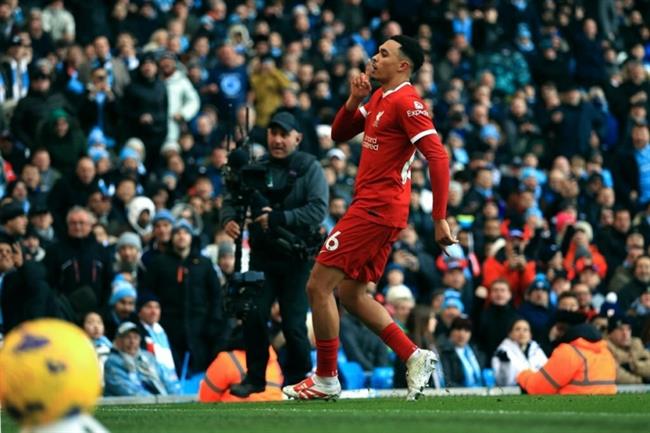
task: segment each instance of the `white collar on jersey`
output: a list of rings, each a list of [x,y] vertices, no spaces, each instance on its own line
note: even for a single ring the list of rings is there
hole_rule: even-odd
[[[407,85],[411,85],[412,84],[408,81],[404,81],[406,82],[403,82],[394,88],[386,91],[382,93],[382,98],[384,98],[397,91],[403,87]]]

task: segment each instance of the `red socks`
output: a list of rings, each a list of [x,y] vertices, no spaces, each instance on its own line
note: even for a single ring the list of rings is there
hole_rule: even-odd
[[[390,347],[403,362],[406,362],[411,355],[418,349],[417,345],[412,342],[395,322],[393,322],[382,330],[379,336],[383,340],[386,345]]]
[[[339,338],[333,338],[335,339],[320,340],[316,340],[317,356],[317,364],[316,375],[322,377],[336,377],[338,373],[337,369]]]

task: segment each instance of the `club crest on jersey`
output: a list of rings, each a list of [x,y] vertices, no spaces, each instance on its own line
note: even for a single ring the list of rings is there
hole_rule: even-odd
[[[375,118],[374,124],[373,122],[374,127],[378,127],[378,124],[380,120],[384,113],[384,111],[379,111],[381,112],[378,112]]]
[[[424,105],[418,101],[414,101],[414,106],[416,110],[420,110],[424,109]]]

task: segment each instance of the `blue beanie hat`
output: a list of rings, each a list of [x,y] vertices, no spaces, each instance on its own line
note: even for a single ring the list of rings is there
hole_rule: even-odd
[[[453,289],[449,289],[444,291],[444,299],[442,304],[441,309],[444,310],[448,308],[457,308],[462,314],[464,311],[464,305],[461,299],[461,296],[459,292]]]
[[[173,234],[174,233],[182,229],[183,229],[187,230],[192,236],[194,233],[194,229],[190,222],[186,219],[181,219],[175,223],[173,230]]]
[[[109,305],[114,306],[118,302],[123,299],[127,297],[132,297],[135,299],[137,298],[137,294],[135,289],[132,284],[131,284],[126,281],[119,281],[113,283],[113,291],[111,296],[109,300]]]
[[[173,225],[174,225],[176,221],[174,217],[170,211],[166,209],[162,209],[155,213],[155,214],[153,218],[152,223],[155,224],[159,221],[164,220],[168,221]]]

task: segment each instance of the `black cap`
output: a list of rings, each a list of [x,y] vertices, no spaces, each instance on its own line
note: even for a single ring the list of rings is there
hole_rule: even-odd
[[[159,61],[161,61],[165,59],[170,59],[176,61],[177,59],[177,57],[175,53],[171,51],[167,50],[166,49],[160,56]]]
[[[411,37],[403,35],[399,35],[389,38],[395,41],[401,45],[400,49],[413,63],[413,68],[412,72],[416,72],[422,65],[424,61],[424,54],[422,49],[418,41]]]
[[[273,126],[278,126],[286,132],[290,132],[293,130],[300,132],[300,129],[295,118],[291,113],[284,111],[275,114],[271,119],[269,123],[269,128]]]
[[[608,333],[610,333],[621,327],[625,325],[631,325],[631,321],[628,317],[624,316],[614,316],[609,319],[608,324]]]
[[[26,215],[24,208],[20,203],[16,202],[11,202],[4,205],[0,208],[0,224],[4,224],[13,219],[17,217]]]
[[[465,330],[472,331],[472,323],[470,319],[469,318],[461,317],[456,317],[452,322],[451,324],[450,331],[457,330]]]

